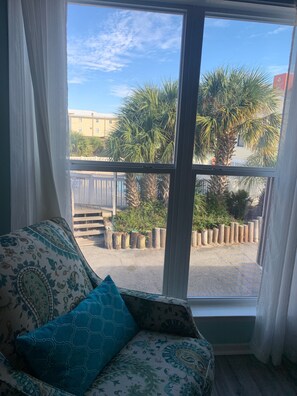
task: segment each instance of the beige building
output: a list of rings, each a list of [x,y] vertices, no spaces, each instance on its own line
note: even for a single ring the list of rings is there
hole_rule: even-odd
[[[115,127],[117,123],[117,117],[112,114],[105,114],[87,110],[68,110],[69,122],[69,130],[72,132],[77,132],[85,136],[94,136],[102,138],[106,138],[112,131]]]

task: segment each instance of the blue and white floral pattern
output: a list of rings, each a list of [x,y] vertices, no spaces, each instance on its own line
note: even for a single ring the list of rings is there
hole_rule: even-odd
[[[128,308],[141,329],[149,330],[185,336],[202,338],[196,326],[189,306],[187,302],[183,300],[174,298],[170,298],[159,295],[125,289],[119,289],[124,300]]]
[[[54,218],[0,237],[0,395],[66,396],[70,394],[52,387],[28,374],[26,364],[18,358],[15,352],[15,339],[18,334],[32,330],[73,309],[91,290],[102,282],[88,264],[78,246],[69,227],[64,219]],[[135,291],[120,289],[121,294],[129,310],[141,330],[102,371],[86,394],[88,396],[102,395],[143,396],[179,395],[184,396],[197,395],[210,396],[214,370],[214,359],[211,345],[200,335],[186,301]]]
[[[1,275],[0,314],[0,350],[14,361],[16,360],[14,344],[16,336],[20,333],[32,330],[68,311],[78,304],[93,288],[92,284],[83,265],[81,258],[62,227],[52,221],[44,221],[35,226],[28,227],[5,236],[0,237],[0,271]]]
[[[67,223],[64,218],[57,217],[50,220],[55,223],[60,227],[61,227],[63,231],[67,236],[72,245],[75,249],[77,254],[79,257],[88,276],[94,288],[99,285],[102,281],[102,280],[93,270],[88,263],[80,249],[78,244],[75,239]]]
[[[0,394],[4,396],[17,396],[21,395],[42,396],[75,396],[65,391],[60,390],[49,385],[39,380],[24,372],[13,369],[6,358],[0,352]]]
[[[168,334],[149,331],[140,331],[104,369],[87,392],[85,396],[94,396],[99,394],[103,396],[123,395],[130,396],[161,396],[166,395],[171,396],[182,395],[189,396],[210,395],[211,385],[213,377],[213,353],[210,344],[203,339],[184,337]]]

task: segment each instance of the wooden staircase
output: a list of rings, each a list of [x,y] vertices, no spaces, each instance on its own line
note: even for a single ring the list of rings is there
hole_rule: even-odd
[[[96,243],[96,239],[98,239],[100,235],[104,235],[104,225],[102,211],[95,209],[80,209],[75,211],[73,217],[73,223],[74,237],[82,241],[84,239],[86,243],[89,240],[90,243]]]

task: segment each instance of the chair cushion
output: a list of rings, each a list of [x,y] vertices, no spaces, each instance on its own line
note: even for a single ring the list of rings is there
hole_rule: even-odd
[[[179,396],[192,395],[210,395],[213,377],[214,363],[212,347],[206,340],[179,336],[149,331],[140,331],[103,370],[86,393],[86,396],[95,396],[99,394],[107,396],[118,395],[124,396],[129,395],[144,395],[149,396],[166,395]]]
[[[0,237],[0,306],[1,310],[0,321],[0,349],[13,363],[15,356],[15,337],[21,332],[30,331],[67,312],[74,308],[93,288],[85,269],[81,257],[64,229],[53,221],[48,220]]]
[[[90,293],[86,299],[70,312],[29,333],[16,337],[17,348],[25,357],[34,374],[40,379],[56,387],[78,395],[83,395],[102,369],[130,340],[138,331],[137,326],[112,280],[109,276],[99,286]]]

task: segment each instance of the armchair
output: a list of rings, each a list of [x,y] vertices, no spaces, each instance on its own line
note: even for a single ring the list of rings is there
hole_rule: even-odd
[[[0,237],[0,394],[11,395],[45,395],[64,396],[73,394],[53,386],[37,378],[30,368],[27,361],[17,354],[15,343],[16,337],[20,334],[27,333],[72,310],[102,281],[87,263],[64,219],[56,218],[51,220],[47,220]],[[119,288],[123,300],[138,326],[139,331],[102,370],[85,393],[86,396],[110,395],[210,395],[213,381],[214,359],[211,345],[202,336],[197,329],[187,302],[177,299]]]

